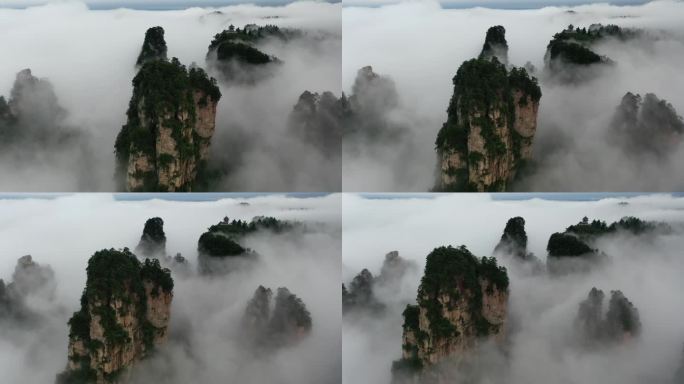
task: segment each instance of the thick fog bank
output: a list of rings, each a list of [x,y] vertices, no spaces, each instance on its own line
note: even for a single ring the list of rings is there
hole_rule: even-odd
[[[623,6],[600,4],[521,10],[483,9],[445,9],[436,2],[406,2],[374,8],[347,7],[343,8],[343,90],[350,94],[359,69],[370,64],[374,71],[393,80],[398,94],[397,107],[385,112],[386,121],[400,121],[410,129],[402,142],[368,146],[364,153],[344,151],[344,186],[347,191],[361,191],[360,185],[366,180],[367,190],[427,191],[434,183],[436,161],[435,144],[437,133],[447,117],[446,110],[453,91],[452,79],[462,62],[478,56],[488,27],[499,25],[505,26],[509,64],[523,67],[528,61],[537,69],[532,73],[539,78],[542,94],[533,149],[534,169],[514,186],[518,190],[541,191],[633,190],[668,191],[682,189],[680,174],[684,153],[680,133],[671,139],[675,147],[664,146],[659,157],[644,158],[616,144],[610,124],[623,96],[628,92],[642,95],[653,93],[671,104],[681,117],[684,112],[684,98],[679,91],[684,85],[680,64],[684,56],[684,32],[680,20],[684,4],[676,1],[656,1],[641,5]],[[613,24],[626,28],[639,28],[646,32],[644,36],[623,42],[608,39],[592,47],[597,53],[608,56],[616,64],[601,72],[598,78],[581,84],[561,85],[550,81],[543,72],[546,48],[553,35],[571,25],[587,28],[594,23]]]
[[[425,198],[377,200],[345,195],[343,199],[343,281],[348,285],[354,276],[365,267],[377,276],[386,252],[397,249],[402,257],[418,262],[419,272],[405,274],[394,291],[375,290],[377,298],[387,306],[382,313],[361,312],[345,314],[343,322],[343,383],[390,383],[391,363],[402,355],[402,312],[406,304],[415,302],[426,254],[441,245],[465,246],[477,256],[491,256],[509,219],[516,216],[524,217],[529,249],[545,263],[549,236],[581,221],[583,216],[612,222],[626,216],[635,216],[645,220],[664,221],[672,227],[672,232],[640,237],[622,234],[603,238],[595,245],[611,259],[608,263],[589,272],[557,276],[520,267],[509,254],[496,254],[498,262],[508,268],[510,296],[505,352],[486,346],[479,351],[472,383],[544,383],[549,382],[588,383],[671,383],[681,359],[684,330],[681,325],[684,306],[678,296],[684,286],[681,276],[684,266],[681,250],[684,245],[684,200],[662,195],[569,202],[539,200],[511,201],[495,201],[486,195],[476,196],[460,194]],[[580,302],[586,299],[592,286],[609,293],[618,289],[638,308],[642,333],[632,341],[593,349],[581,348],[575,322]]]
[[[283,383],[339,383],[341,372],[340,310],[341,306],[339,281],[341,245],[339,196],[300,199],[273,196],[244,199],[227,197],[218,201],[188,202],[154,200],[138,201],[114,201],[110,195],[78,195],[46,200],[0,200],[0,253],[4,256],[0,265],[0,278],[10,283],[17,258],[29,253],[40,266],[49,265],[54,272],[55,289],[52,296],[30,295],[25,302],[32,321],[19,321],[9,317],[0,318],[0,362],[3,383],[51,383],[67,364],[68,320],[77,308],[86,279],[85,267],[91,254],[106,247],[136,249],[146,220],[152,217],[163,217],[167,252],[172,256],[180,252],[190,263],[190,273],[172,270],[174,283],[169,340],[158,348],[154,354],[136,365],[133,371],[134,382],[201,383],[224,383],[228,379],[246,383],[278,382]],[[311,334],[298,343],[269,351],[254,352],[245,347],[241,321],[247,304],[259,285],[275,288],[286,287],[304,302],[312,318]],[[303,223],[307,230],[288,234],[259,233],[245,237],[244,244],[258,253],[258,260],[252,267],[221,277],[200,276],[196,273],[198,237],[210,226],[220,221],[226,215],[233,219],[247,220],[262,215]]]
[[[0,189],[15,191],[114,191],[114,140],[126,120],[126,113],[132,92],[131,82],[136,73],[135,63],[147,29],[156,26],[164,27],[169,57],[176,57],[187,66],[195,63],[205,69],[207,49],[214,35],[233,25],[240,27],[252,23],[260,25],[272,24],[303,31],[305,37],[282,43],[271,41],[260,43],[258,48],[284,61],[275,75],[253,87],[234,87],[219,83],[223,97],[219,105],[210,163],[222,168],[214,189],[250,191],[339,190],[339,168],[325,162],[310,145],[288,133],[288,118],[301,93],[330,91],[340,96],[341,4],[302,2],[279,6],[233,5],[216,8],[192,8],[174,11],[147,11],[126,9],[94,10],[79,2],[66,2],[20,9],[0,9],[0,50],[3,54],[0,70],[0,95],[9,98],[17,73],[29,67],[36,78],[49,80],[60,107],[64,110],[63,123],[79,134],[78,148],[89,151],[91,158],[87,161],[74,161],[68,149],[55,145],[29,145],[37,140],[4,143],[0,169]],[[43,104],[34,103],[32,112],[39,115]]]

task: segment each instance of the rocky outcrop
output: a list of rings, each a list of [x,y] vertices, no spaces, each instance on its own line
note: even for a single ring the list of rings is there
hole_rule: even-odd
[[[200,236],[198,243],[198,252],[199,272],[203,274],[222,274],[230,272],[246,264],[256,257],[255,253],[240,244],[244,236],[261,231],[266,231],[276,234],[280,234],[301,228],[301,223],[295,222],[282,221],[272,217],[256,216],[249,222],[241,220],[231,220],[227,217],[217,224],[212,226]]]
[[[486,34],[485,41],[481,52],[479,56],[480,59],[491,60],[493,57],[497,57],[498,61],[504,64],[508,64],[508,45],[505,36],[505,28],[502,26],[494,26],[489,28]]]
[[[254,45],[267,38],[285,40],[300,34],[296,31],[281,29],[274,25],[258,26],[250,23],[242,29],[231,26],[227,29],[215,35],[209,47],[206,57],[207,66],[210,70],[218,73],[221,80],[228,83],[247,84],[253,84],[271,76],[281,62],[277,57],[262,52]]]
[[[116,138],[115,149],[117,161],[117,176],[122,188],[128,191],[190,191],[199,185],[203,185],[203,180],[197,179],[208,158],[209,148],[214,131],[217,105],[221,95],[215,79],[211,78],[200,68],[192,66],[188,69],[175,58],[170,61],[159,58],[144,63],[133,80],[133,93],[127,113],[127,121]]]
[[[575,28],[572,24],[561,32],[554,35],[553,39],[549,42],[544,59],[545,63],[545,74],[549,79],[563,83],[577,83],[593,79],[600,74],[597,70],[615,63],[606,56],[598,54],[592,50],[592,46],[597,42],[609,39],[624,41],[638,37],[642,35],[642,31],[633,29],[621,28],[616,25],[609,25],[593,24],[588,28]]]
[[[121,251],[110,249],[96,252],[88,262],[86,286],[81,299],[81,307],[69,321],[69,329],[68,364],[65,372],[57,377],[57,383],[118,383],[127,382],[130,369],[136,362],[150,354],[154,348],[164,343],[168,336],[168,328],[173,292],[173,281],[168,270],[161,268],[158,260],[145,260],[142,264],[127,248]]]
[[[296,344],[310,334],[312,326],[311,316],[303,301],[284,287],[278,288],[274,305],[272,290],[259,285],[253,296],[246,308],[242,323],[250,344],[260,349],[270,349],[283,347]]]
[[[342,134],[342,124],[345,108],[345,99],[336,97],[330,92],[325,91],[321,94],[304,91],[300,96],[289,117],[288,126],[290,131],[304,142],[310,144],[323,155],[330,158],[341,158]]]
[[[147,220],[144,226],[143,233],[139,242],[136,248],[136,252],[144,256],[151,257],[166,257],[166,238],[163,227],[164,223],[162,218],[155,217]]]
[[[521,260],[525,260],[528,258],[527,245],[527,235],[525,229],[525,220],[521,217],[515,217],[508,220],[503,233],[499,242],[495,248],[495,253],[499,252],[504,254],[511,255]]]
[[[643,98],[639,95],[628,92],[623,97],[613,116],[608,133],[608,140],[618,147],[626,154],[630,156],[650,157],[658,159],[666,159],[679,148],[684,134],[684,122],[670,103],[651,93],[645,94]]]
[[[641,325],[638,309],[625,297],[621,291],[611,291],[608,311],[604,314],[603,307],[604,295],[603,291],[593,287],[589,293],[588,298],[580,304],[575,322],[575,326],[580,336],[580,340],[585,346],[592,347],[624,343],[640,335]]]
[[[146,62],[158,60],[167,60],[167,46],[164,37],[164,28],[157,26],[148,29],[146,32],[142,48],[136,62],[136,66],[141,66]]]
[[[513,68],[509,71],[495,57],[491,60],[475,59],[464,62],[453,79],[454,93],[449,104],[447,120],[439,131],[436,142],[438,162],[438,175],[435,190],[444,191],[505,191],[523,163],[531,158],[533,137],[536,131],[537,117],[541,92],[535,78],[529,76],[524,68]]]
[[[438,191],[505,191],[521,166],[531,158],[533,137],[536,131],[537,116],[541,94],[536,78],[530,76],[524,68],[507,68],[490,49],[501,48],[505,41],[504,28],[493,27],[488,33],[481,57],[464,62],[453,79],[454,91],[447,110],[448,117],[439,132],[436,140],[437,160],[437,178],[434,189]]]
[[[427,256],[425,271],[418,292],[417,305],[408,305],[403,313],[404,317],[402,344],[402,359],[393,363],[393,377],[395,382],[412,382],[426,378],[436,379],[437,382],[449,382],[448,372],[439,372],[433,368],[448,362],[459,362],[468,356],[483,340],[503,341],[506,331],[508,300],[508,276],[505,268],[498,266],[495,258],[486,258],[478,259],[463,246],[456,248],[450,246],[437,248]]]

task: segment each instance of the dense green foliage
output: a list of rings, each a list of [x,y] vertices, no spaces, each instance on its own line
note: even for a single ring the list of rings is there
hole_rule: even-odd
[[[589,223],[589,219],[585,217],[577,224],[567,227],[566,232],[576,234],[582,238],[591,239],[604,235],[613,234],[623,231],[636,235],[644,234],[658,230],[668,230],[669,226],[664,223],[645,221],[633,216],[622,217],[619,221],[614,222],[609,225],[604,221],[598,220],[593,220]]]
[[[170,61],[158,60],[145,62],[133,80],[133,93],[127,112],[127,122],[116,137],[115,150],[117,161],[117,175],[121,180],[125,179],[130,153],[142,152],[159,168],[168,166],[172,159],[157,156],[156,147],[159,126],[170,127],[179,152],[180,160],[192,156],[198,157],[199,147],[197,140],[191,142],[183,132],[192,128],[196,120],[196,107],[194,97],[195,93],[200,92],[199,107],[207,105],[209,97],[214,103],[220,99],[221,93],[214,78],[209,78],[205,71],[200,68],[192,67],[188,70],[176,57]],[[159,185],[155,172],[135,176],[144,180],[142,190],[147,191],[164,190],[166,186]],[[190,118],[185,120],[182,112],[187,112]],[[143,115],[146,121],[140,120]]]
[[[164,37],[164,28],[157,26],[148,29],[146,32],[145,37],[141,51],[136,62],[138,66],[150,61],[159,60],[167,60],[167,46]]]
[[[104,347],[103,343],[90,337],[92,317],[97,316],[104,335],[104,342],[109,346],[131,343],[131,336],[117,320],[117,316],[123,316],[127,313],[120,312],[132,308],[137,309],[134,314],[144,330],[153,331],[155,327],[146,319],[147,299],[143,283],[151,282],[154,290],[153,295],[160,290],[171,292],[173,288],[173,282],[169,269],[162,269],[158,260],[146,260],[142,264],[126,247],[122,250],[106,249],[97,252],[88,260],[86,285],[80,303],[80,309],[68,320],[70,341],[82,341],[87,351],[93,352]],[[90,366],[90,355],[72,357],[81,361],[81,368],[58,375],[58,383],[90,383],[96,373]],[[152,339],[146,336],[144,342],[149,351],[152,347]],[[123,303],[118,314],[115,309],[115,302]]]
[[[482,289],[480,280],[487,284],[486,289],[489,294],[495,288],[504,292],[508,289],[509,281],[506,269],[498,266],[495,258],[483,258],[479,260],[464,246],[456,248],[449,246],[434,249],[427,257],[425,269],[418,293],[418,299],[419,305],[427,310],[426,314],[430,324],[431,337],[437,338],[457,336],[457,331],[455,326],[443,316],[443,310],[442,303],[437,299],[442,295],[446,294],[454,301],[462,297],[469,297],[469,310],[476,326],[476,330],[479,335],[488,335],[491,326],[482,315]]]
[[[232,42],[239,41],[247,43],[255,43],[265,38],[271,37],[285,40],[300,35],[301,32],[296,30],[282,29],[275,25],[255,26],[257,25],[246,25],[243,29],[237,28],[231,25],[228,29],[221,32],[215,35],[209,47],[209,51],[216,49],[222,44],[226,42]]]
[[[173,291],[174,283],[169,270],[162,268],[158,259],[147,259],[141,264],[140,274],[140,278],[144,281],[152,282],[154,288],[153,292],[157,292],[160,289],[168,293]]]
[[[209,229],[210,232],[220,232],[229,235],[241,236],[256,232],[260,230],[267,230],[276,233],[280,233],[291,230],[299,226],[299,223],[279,220],[273,217],[260,216],[256,216],[249,222],[241,220],[235,220],[230,221],[227,217],[221,222],[215,225],[212,225]]]
[[[587,65],[604,62],[604,58],[586,47],[574,42],[558,41],[552,40],[547,47],[549,58],[552,60],[560,59],[564,62],[580,65]]]
[[[272,61],[272,57],[247,44],[239,42],[225,42],[218,46],[216,51],[217,59],[223,61],[236,60],[236,61],[254,65],[262,64],[266,64]]]
[[[606,57],[600,56],[588,47],[604,38],[615,38],[621,40],[626,40],[640,35],[640,30],[624,29],[614,25],[603,26],[599,24],[594,24],[588,28],[576,28],[571,25],[566,29],[554,35],[553,39],[549,43],[547,47],[547,57],[552,60],[559,59],[566,63],[581,65],[587,65],[599,63],[607,63],[612,62]]]
[[[593,249],[588,246],[588,245],[575,235],[563,233],[553,233],[550,237],[547,246],[548,255],[551,257],[574,257],[593,253]]]
[[[507,54],[508,46],[505,36],[505,28],[501,25],[497,26],[490,27],[487,31],[484,44],[481,52],[479,56],[480,59],[488,59],[494,56],[500,55]]]
[[[213,232],[205,232],[200,237],[198,244],[198,253],[214,257],[218,257],[237,256],[245,254],[246,250],[230,237],[224,234]]]
[[[528,240],[525,229],[525,222],[524,218],[518,216],[508,220],[503,233],[501,240],[502,241],[510,242],[516,246],[521,248],[526,249]]]
[[[482,58],[466,61],[459,68],[453,79],[454,91],[447,110],[448,118],[438,133],[435,144],[438,151],[455,151],[460,153],[468,163],[478,163],[486,157],[495,157],[506,153],[507,148],[496,129],[501,126],[506,125],[513,136],[513,149],[514,162],[520,159],[520,137],[516,136],[514,126],[516,118],[515,96],[520,91],[519,105],[523,106],[530,102],[538,102],[541,97],[541,91],[536,78],[529,76],[525,68],[514,68],[508,73],[506,66],[493,56],[491,60]],[[465,191],[477,188],[468,184],[468,165],[462,168],[446,170],[450,175],[456,177],[456,185],[438,187],[438,189]],[[486,153],[468,153],[468,139],[472,126],[477,126],[484,141]],[[487,189],[496,190],[504,189],[503,185],[495,183],[484,187]],[[498,113],[501,117],[496,122],[492,116]]]

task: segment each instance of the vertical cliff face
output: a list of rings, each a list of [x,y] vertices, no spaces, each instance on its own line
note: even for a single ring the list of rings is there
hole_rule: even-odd
[[[163,343],[167,337],[173,286],[173,282],[169,271],[160,267],[158,260],[146,260],[142,263],[126,249],[122,251],[111,249],[96,252],[88,262],[86,287],[81,300],[81,307],[69,321],[68,365],[66,371],[58,376],[57,383],[118,383],[127,381],[128,369],[139,360],[145,357],[157,346]]]
[[[438,175],[434,189],[442,191],[505,191],[521,165],[531,157],[533,137],[536,131],[537,116],[541,91],[535,78],[529,76],[524,68],[512,68],[509,72],[493,52],[488,51],[485,43],[483,57],[464,62],[453,79],[454,91],[447,112],[449,116],[437,135],[436,145],[438,164]],[[501,30],[495,36],[503,36]]]
[[[260,349],[271,349],[296,344],[311,333],[312,323],[311,316],[303,301],[284,287],[278,288],[275,300],[273,300],[273,294],[270,288],[259,286],[255,292],[253,297],[249,302],[246,308],[242,324],[248,338],[248,343]]]
[[[430,368],[436,365],[448,361],[457,362],[466,357],[482,340],[491,339],[501,342],[504,338],[507,318],[508,288],[509,281],[505,268],[497,266],[495,258],[486,258],[478,259],[462,246],[458,248],[442,247],[433,250],[427,257],[424,275],[418,292],[417,305],[408,305],[403,313],[404,317],[402,348],[402,359],[392,364],[395,381],[402,382],[422,377],[433,377],[437,373]],[[449,380],[449,377],[441,377],[437,381]]]
[[[217,104],[221,95],[215,79],[208,77],[203,69],[195,67],[186,68],[175,57],[170,61],[159,57],[144,62],[133,80],[133,93],[127,113],[128,119],[116,139],[115,148],[117,160],[117,177],[126,191],[190,191],[204,182],[196,178],[207,160],[211,139],[214,133]]]

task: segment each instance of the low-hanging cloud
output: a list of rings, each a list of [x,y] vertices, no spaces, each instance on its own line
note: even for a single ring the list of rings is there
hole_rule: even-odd
[[[389,191],[426,191],[433,185],[436,160],[434,144],[437,133],[446,119],[446,109],[453,92],[452,78],[463,61],[478,56],[488,27],[504,25],[509,48],[509,63],[523,67],[528,61],[537,68],[542,94],[533,151],[536,170],[514,187],[519,190],[542,191],[632,190],[671,191],[682,187],[681,178],[676,177],[684,158],[684,148],[680,139],[665,159],[645,162],[608,139],[611,119],[626,92],[642,94],[652,93],[672,104],[681,116],[684,112],[684,99],[679,91],[684,84],[684,76],[679,69],[684,53],[684,30],[677,15],[684,12],[682,2],[658,1],[632,6],[597,4],[574,6],[549,6],[541,9],[515,10],[475,8],[465,9],[445,9],[437,1],[407,2],[375,8],[343,7],[343,90],[349,93],[359,68],[371,65],[376,73],[390,77],[396,85],[401,113],[406,116],[416,150],[401,157],[401,163],[409,165],[398,170],[392,162],[344,153],[344,190],[353,191],[364,179],[375,180],[368,190]],[[602,77],[577,85],[560,85],[548,80],[543,73],[545,48],[554,35],[570,25],[585,27],[595,23],[616,24],[622,27],[644,29],[647,35],[624,42],[608,40],[593,46],[598,53],[607,56],[617,64],[602,71]],[[413,180],[408,186],[397,182],[403,177],[386,177],[395,171]],[[401,152],[401,148],[387,144],[385,151]]]
[[[40,321],[28,323],[3,320],[0,335],[0,375],[2,383],[50,383],[66,367],[68,335],[67,320],[78,307],[86,276],[85,269],[89,257],[97,250],[113,247],[135,249],[147,218],[163,217],[167,251],[171,256],[179,252],[191,263],[191,272],[181,273],[174,269],[172,273],[175,283],[170,322],[170,338],[154,355],[136,365],[133,372],[134,382],[201,383],[224,383],[227,378],[243,383],[339,383],[341,372],[341,352],[340,328],[341,308],[339,280],[341,245],[340,222],[340,197],[335,195],[312,198],[294,198],[275,195],[245,199],[227,196],[216,201],[190,202],[158,200],[120,201],[109,195],[77,195],[48,199],[0,199],[0,253],[4,256],[0,265],[0,278],[11,281],[16,259],[29,253],[39,265],[49,265],[54,271],[56,286],[53,299],[36,301],[36,297],[30,296],[25,305]],[[240,325],[247,303],[259,285],[275,288],[286,287],[304,302],[311,315],[313,323],[311,334],[296,344],[267,353],[257,354],[245,349]],[[247,236],[244,244],[258,253],[258,262],[251,268],[219,278],[197,275],[197,239],[209,227],[226,216],[249,221],[254,216],[264,215],[303,223],[307,229],[303,232],[277,235],[265,233]]]
[[[668,222],[673,229],[671,233],[640,237],[619,235],[601,240],[595,245],[610,257],[610,262],[587,273],[555,276],[521,267],[510,255],[496,255],[499,263],[508,267],[510,285],[508,340],[505,353],[486,345],[479,351],[474,370],[474,382],[541,383],[553,382],[572,383],[671,383],[681,359],[684,331],[679,320],[684,313],[684,306],[677,296],[684,286],[680,277],[684,267],[681,251],[684,225],[684,200],[665,195],[656,195],[627,198],[606,198],[598,201],[500,200],[488,195],[451,194],[387,199],[369,199],[352,195],[343,196],[343,281],[348,282],[364,267],[377,274],[387,251],[397,249],[404,258],[415,260],[423,269],[426,255],[436,247],[443,245],[465,245],[477,256],[491,256],[509,218],[519,216],[525,219],[529,250],[542,260],[546,260],[546,245],[550,235],[580,221],[583,216],[612,222],[626,216],[636,216],[643,219]],[[404,275],[398,290],[389,295],[377,294],[386,307],[384,314],[345,316],[343,323],[343,383],[390,383],[392,361],[401,357],[402,311],[407,303],[415,303],[417,290],[422,273]],[[602,289],[609,297],[612,290],[620,290],[639,311],[642,335],[628,343],[586,350],[579,343],[575,324],[580,302],[586,299],[592,287]]]
[[[284,63],[275,75],[252,87],[235,87],[219,82],[223,97],[218,106],[217,123],[210,157],[221,169],[221,178],[213,187],[220,190],[259,191],[304,191],[339,190],[340,165],[329,162],[307,143],[291,135],[288,129],[288,118],[301,93],[330,91],[340,96],[341,5],[322,2],[300,2],[279,6],[262,6],[247,4],[165,11],[152,11],[125,9],[93,10],[81,2],[51,3],[22,9],[0,9],[0,51],[5,52],[0,68],[0,95],[8,97],[17,73],[29,67],[35,77],[47,79],[52,85],[59,104],[65,111],[64,124],[83,134],[81,146],[90,150],[92,158],[87,161],[74,161],[58,148],[44,146],[39,150],[18,146],[3,150],[0,172],[0,189],[15,191],[114,191],[114,140],[126,120],[126,111],[132,92],[131,82],[136,72],[134,65],[147,29],[156,25],[164,28],[169,57],[178,57],[182,64],[206,67],[205,56],[213,36],[232,25],[240,27],[250,23],[261,25],[270,24],[302,30],[306,37],[285,42],[265,41],[258,48],[281,59]],[[93,176],[87,183],[81,182],[82,175]],[[21,162],[13,161],[21,153]]]

